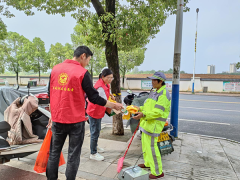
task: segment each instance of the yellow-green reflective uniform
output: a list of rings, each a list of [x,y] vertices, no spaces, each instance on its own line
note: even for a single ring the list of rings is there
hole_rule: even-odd
[[[160,152],[158,148],[157,143],[158,137],[162,130],[170,112],[171,98],[170,94],[166,88],[165,84],[157,91],[152,91],[149,96],[147,100],[145,101],[144,105],[140,107],[140,111],[144,114],[144,117],[140,119],[140,130],[143,131],[141,141],[142,139],[142,147],[143,155],[145,163],[144,163],[146,167],[150,167],[151,173],[156,176],[163,174],[162,173],[162,165]]]

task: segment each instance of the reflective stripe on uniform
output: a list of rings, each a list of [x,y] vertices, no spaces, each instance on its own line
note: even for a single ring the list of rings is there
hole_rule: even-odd
[[[153,100],[157,101],[159,96],[160,96],[164,93],[163,92],[162,90],[159,94],[156,90],[155,92],[152,91],[149,96],[149,98],[153,99]]]
[[[159,117],[161,118],[157,118],[155,119],[161,121],[166,122],[167,118],[163,118]]]
[[[157,104],[156,103],[155,108],[161,109],[163,111],[166,109],[162,106]]]
[[[171,100],[171,96],[168,90],[166,88],[166,95],[168,100],[170,101]]]
[[[158,137],[160,135],[156,133],[151,133],[146,131],[146,130],[141,127],[138,128],[144,133],[150,136],[154,137]]]
[[[152,156],[154,161],[155,169],[156,174],[160,174],[159,171],[158,163],[155,150],[154,145],[154,137],[151,137],[151,144]]]
[[[163,95],[164,90],[166,91],[166,95],[168,100],[170,101],[171,99],[171,95],[167,89],[164,89],[162,91],[158,93],[157,91],[153,92],[153,91],[150,93],[149,98],[153,99],[153,100],[157,101],[159,96]]]

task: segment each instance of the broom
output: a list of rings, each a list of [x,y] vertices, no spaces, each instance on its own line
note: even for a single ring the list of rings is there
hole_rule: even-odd
[[[117,170],[118,174],[121,170],[123,166],[123,162],[127,153],[129,148],[136,133],[139,127],[140,122],[139,122],[137,127],[134,132],[132,137],[131,138],[131,139],[126,151],[125,152],[124,156],[120,158],[119,157],[117,168]]]

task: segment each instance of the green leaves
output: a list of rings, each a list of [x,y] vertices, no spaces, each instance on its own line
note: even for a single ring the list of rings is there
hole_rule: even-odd
[[[27,61],[28,63],[20,63],[24,71],[29,72],[29,71],[38,72],[39,76],[39,82],[40,80],[40,76],[41,72],[45,72],[47,71],[49,67],[48,58],[45,48],[45,44],[44,43],[40,38],[36,37],[35,37],[32,42],[30,41],[24,44],[24,50],[23,54],[25,59],[25,62]]]
[[[175,13],[177,8],[177,0],[127,0],[127,4],[116,0],[115,14],[114,14],[104,7],[106,2],[107,1],[87,0],[29,0],[5,0],[7,6],[12,6],[19,10],[23,11],[28,15],[34,15],[33,8],[35,8],[40,11],[45,11],[49,14],[60,14],[64,17],[66,12],[71,12],[73,17],[75,18],[80,25],[81,35],[86,36],[86,41],[88,44],[92,44],[96,47],[105,47],[104,41],[112,42],[118,44],[118,50],[127,51],[131,49],[140,48],[144,47],[160,30],[160,27],[164,24],[167,17],[171,14]],[[90,9],[90,4],[93,4],[99,14],[93,13]],[[189,10],[186,5],[189,0],[184,0],[184,12]]]
[[[3,16],[7,16],[5,17],[10,18],[14,16],[15,15],[11,14],[9,10],[8,11],[8,7],[4,7],[4,6],[3,2],[5,1],[1,2],[0,0],[0,15]],[[0,40],[2,40],[6,38],[7,36],[7,30],[6,26],[0,17]]]
[[[39,81],[40,79],[40,74],[47,71],[51,67],[67,59],[72,59],[73,55],[73,46],[67,42],[64,47],[61,43],[56,43],[56,45],[53,45],[52,44],[48,54],[46,51],[44,42],[39,38],[35,37],[32,42],[23,36],[22,36],[15,32],[8,32],[5,40],[0,41],[0,59],[1,57],[0,66],[0,72],[3,73],[6,69],[9,71],[14,71],[18,75],[22,70],[26,72],[32,71],[39,74]]]
[[[6,39],[1,41],[1,55],[0,55],[3,60],[5,68],[10,71],[14,71],[16,73],[17,77],[17,84],[18,82],[18,75],[21,70],[22,69],[20,64],[23,63],[24,63],[24,59],[25,59],[23,54],[24,50],[24,44],[27,43],[28,39],[27,39],[23,36],[22,36],[15,32],[9,32],[6,37]],[[0,71],[4,71],[3,67],[2,68],[3,70]]]
[[[10,71],[15,71],[13,72],[17,73],[21,71],[20,62],[23,63],[24,61],[24,57],[22,53],[24,50],[24,42],[25,44],[28,40],[23,36],[22,36],[15,32],[9,32],[7,36],[5,41],[3,43],[4,55],[4,59],[7,65],[7,69]]]
[[[3,44],[4,43],[0,41],[0,73],[4,73],[5,71],[5,65],[4,67],[5,63],[4,56],[4,51],[3,46],[4,48]]]
[[[32,11],[35,7],[38,11],[46,11],[47,14],[60,14],[65,17],[65,13],[68,12],[75,12],[79,8],[83,8],[84,6],[89,8],[90,6],[90,0],[26,0],[5,0],[7,5],[15,7],[17,10],[21,10],[24,11],[25,14],[30,15],[34,15],[34,12]]]
[[[120,1],[116,1],[115,9],[116,9],[115,14],[111,13],[105,6],[106,1],[88,0],[27,0],[7,0],[7,5],[12,6],[19,10],[23,10],[28,15],[34,15],[33,8],[35,8],[40,11],[45,11],[49,14],[60,14],[64,17],[66,12],[71,12],[73,17],[84,27],[88,24],[92,25],[90,29],[91,33],[87,33],[89,37],[87,41],[94,40],[93,42],[95,46],[99,46],[99,44],[103,47],[105,46],[104,41],[113,42],[118,45],[119,50],[127,51],[131,49],[144,47],[159,31],[161,26],[165,23],[166,18],[171,14],[176,13],[177,5],[177,0],[127,0],[128,4],[124,3],[124,4]],[[97,12],[95,15],[90,9],[90,5],[93,4],[96,8]],[[188,11],[187,4],[189,0],[184,0],[184,11]]]
[[[0,0],[0,15],[2,16],[6,16],[8,18],[14,17],[14,15],[9,11],[4,2],[6,2],[6,0],[2,0],[1,2]],[[2,40],[6,38],[7,36],[7,28],[3,21],[2,20],[0,16],[0,40]]]
[[[106,62],[105,57],[104,48],[100,47],[104,45],[98,46],[94,43],[90,43],[91,41],[93,42],[95,41],[91,38],[93,37],[100,38],[96,36],[98,35],[96,34],[98,33],[94,34],[95,32],[90,30],[94,27],[90,24],[85,24],[86,26],[80,25],[82,24],[77,24],[74,28],[74,32],[75,33],[71,34],[71,38],[74,48],[76,48],[79,46],[83,45],[88,46],[93,53],[94,54],[89,63],[89,64],[87,68],[92,76],[100,74],[102,68],[105,67],[106,67]]]
[[[61,63],[66,59],[72,59],[73,57],[74,52],[73,47],[71,44],[67,43],[66,43],[64,47],[61,43],[56,43],[55,45],[51,45],[50,49],[48,53],[48,63],[51,68],[57,64]]]
[[[240,63],[239,61],[236,65],[236,68],[239,69],[240,69]]]
[[[7,31],[6,26],[3,22],[1,18],[0,19],[0,40],[1,40],[5,39],[7,35]]]
[[[138,66],[142,64],[144,60],[145,56],[145,48],[139,48],[131,51],[126,52],[122,51],[119,52],[119,64],[122,75],[124,75],[128,72],[132,70],[135,66]]]

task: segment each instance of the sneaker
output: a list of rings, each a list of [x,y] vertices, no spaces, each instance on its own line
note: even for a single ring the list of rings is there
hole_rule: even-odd
[[[99,161],[103,161],[104,159],[104,157],[98,153],[94,154],[92,154],[90,155],[90,159]]]
[[[97,150],[98,152],[103,153],[104,151],[104,149],[97,146]]]
[[[155,176],[152,174],[149,175],[149,179],[158,179],[164,177],[164,173],[160,174],[162,175],[156,176]]]

